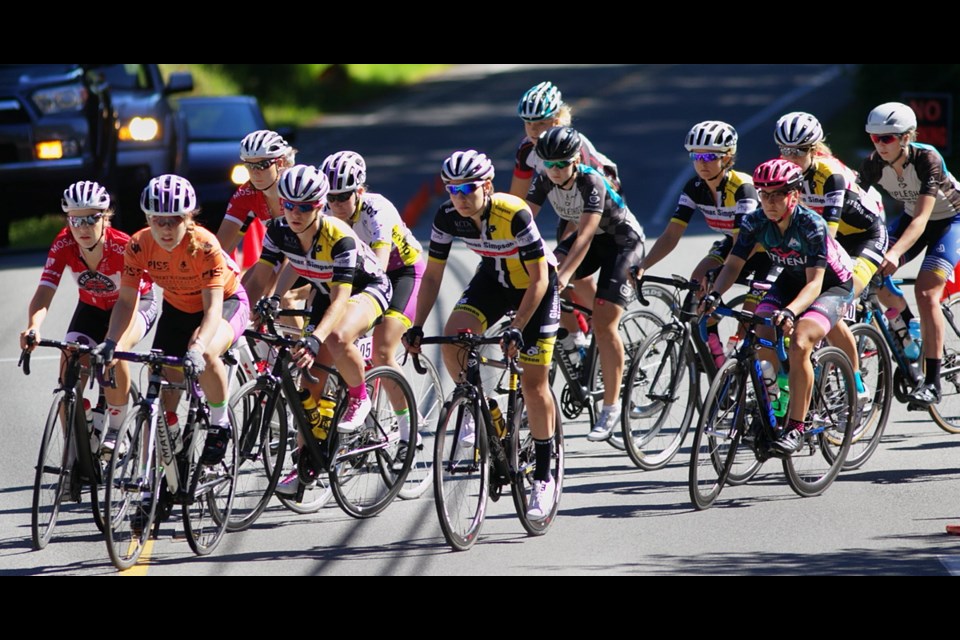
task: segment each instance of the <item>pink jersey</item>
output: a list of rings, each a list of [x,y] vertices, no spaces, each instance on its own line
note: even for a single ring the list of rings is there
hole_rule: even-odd
[[[111,310],[119,298],[120,285],[124,264],[124,256],[130,237],[121,231],[107,226],[104,235],[104,248],[103,257],[95,272],[90,270],[81,256],[81,249],[74,239],[69,229],[63,229],[52,244],[41,278],[40,284],[54,289],[58,288],[65,269],[69,267],[79,287],[79,297],[81,302],[107,311]],[[140,280],[139,291],[142,296],[151,291],[154,286],[147,275]]]

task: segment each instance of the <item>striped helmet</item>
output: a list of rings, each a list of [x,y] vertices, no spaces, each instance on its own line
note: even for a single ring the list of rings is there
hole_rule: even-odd
[[[187,179],[173,174],[166,174],[151,179],[141,195],[140,204],[141,208],[145,214],[157,216],[178,216],[195,212],[198,206],[198,200],[194,188]]]
[[[778,120],[775,130],[775,140],[778,145],[789,147],[810,147],[824,139],[824,134],[820,122],[812,114],[801,112],[792,112],[783,116]]]
[[[244,162],[254,158],[265,158],[274,159],[286,156],[291,149],[290,145],[276,132],[269,130],[257,130],[244,137],[240,144],[240,157]]]
[[[334,194],[344,193],[353,191],[364,185],[366,180],[366,168],[364,158],[359,154],[352,151],[341,151],[327,157],[321,167],[321,172],[325,174],[329,184],[329,193]]]
[[[686,137],[685,147],[688,152],[697,149],[706,149],[728,153],[736,153],[738,138],[736,130],[729,124],[719,121],[704,121],[694,126],[688,133]]]
[[[106,210],[110,208],[111,200],[106,188],[94,181],[78,181],[64,190],[61,205],[64,212],[79,210],[92,209]]]
[[[579,133],[571,127],[554,127],[540,135],[536,145],[536,153],[541,159],[550,161],[569,160],[579,155],[582,143]]]
[[[763,163],[756,168],[753,174],[753,181],[756,188],[791,189],[799,187],[803,177],[803,173],[799,166],[789,161],[777,158]]]
[[[555,116],[563,104],[561,92],[555,85],[548,81],[534,86],[523,95],[518,104],[518,114],[524,121],[539,121]]]
[[[280,178],[278,189],[280,197],[290,202],[303,203],[315,203],[324,199],[329,191],[329,184],[325,175],[312,166],[306,165],[297,165],[283,172]]]
[[[444,182],[450,182],[456,180],[466,180],[470,181],[493,180],[495,173],[493,162],[484,154],[472,149],[465,151],[457,151],[444,161],[441,172],[441,176]]]

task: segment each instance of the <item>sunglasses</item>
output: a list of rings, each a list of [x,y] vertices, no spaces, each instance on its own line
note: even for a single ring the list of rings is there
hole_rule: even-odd
[[[306,203],[304,204],[291,202],[283,199],[282,206],[285,211],[290,212],[297,211],[304,214],[309,213],[318,208],[317,203]]]
[[[85,226],[94,226],[103,218],[104,214],[102,212],[86,216],[67,216],[67,219],[70,226],[74,228],[79,228]]]
[[[554,161],[545,160],[543,163],[546,169],[564,169],[573,164],[573,160],[566,160]]]
[[[356,191],[351,191],[338,194],[332,194],[328,193],[326,197],[328,203],[343,203],[349,201],[355,192]]]
[[[727,154],[719,154],[710,152],[706,153],[690,152],[690,159],[694,161],[707,162],[713,162],[724,158]]]
[[[183,223],[184,217],[182,216],[150,216],[149,219],[150,224],[154,225],[161,228],[173,228]]]
[[[898,140],[900,136],[893,134],[889,134],[879,135],[871,134],[870,137],[871,141],[876,144],[890,144]]]
[[[799,157],[805,155],[810,151],[811,147],[797,147],[779,146],[781,156],[788,157],[795,156]]]
[[[277,162],[277,159],[267,159],[257,162],[244,162],[243,164],[250,170],[265,171]]]
[[[758,195],[761,200],[774,201],[784,200],[791,191],[789,190],[784,190],[768,191],[758,190]]]
[[[484,183],[485,182],[472,182],[459,185],[446,185],[446,190],[451,196],[460,195],[467,196],[481,189]]]

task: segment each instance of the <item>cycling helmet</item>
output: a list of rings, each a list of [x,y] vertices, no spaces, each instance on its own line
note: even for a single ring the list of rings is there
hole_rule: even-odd
[[[810,114],[802,112],[792,112],[781,117],[777,123],[774,136],[777,144],[781,146],[792,147],[810,147],[824,139],[824,134],[820,122]]]
[[[244,137],[240,144],[240,157],[244,162],[254,158],[268,158],[272,159],[285,157],[291,149],[290,145],[276,132],[269,130],[257,130]]]
[[[69,186],[63,193],[61,205],[64,212],[68,212],[77,210],[96,209],[103,211],[110,208],[111,200],[106,188],[94,181],[79,181]]]
[[[326,177],[329,183],[329,193],[336,194],[354,191],[365,184],[366,176],[365,162],[360,154],[350,151],[341,151],[327,157],[322,164],[321,171]]]
[[[539,121],[555,116],[563,104],[561,92],[555,85],[548,81],[534,86],[523,95],[518,104],[518,114],[524,121]]]
[[[493,179],[495,174],[493,162],[484,154],[472,149],[465,151],[457,151],[444,161],[441,172],[441,176],[444,182],[449,182],[457,180],[477,181]]]
[[[781,159],[774,159],[763,163],[756,168],[753,174],[753,181],[756,188],[771,188],[776,189],[780,188],[791,189],[798,188],[803,178],[803,173],[799,166],[789,161]]]
[[[689,151],[696,149],[707,149],[722,152],[736,153],[738,138],[736,130],[729,124],[719,121],[704,121],[694,126],[687,134],[685,148]]]
[[[180,216],[194,212],[198,206],[198,200],[194,188],[188,180],[177,175],[166,174],[151,179],[141,195],[140,204],[141,208],[145,214],[157,216]]]
[[[912,108],[905,104],[897,102],[889,102],[877,106],[869,113],[865,127],[867,134],[895,134],[900,135],[917,128],[917,117]]]
[[[303,203],[315,203],[324,199],[329,191],[329,184],[325,175],[312,166],[306,165],[297,165],[285,171],[280,178],[278,188],[280,197],[290,202]]]
[[[575,129],[568,127],[554,127],[540,135],[536,145],[536,152],[540,159],[554,161],[572,159],[579,154],[582,142],[579,134]]]

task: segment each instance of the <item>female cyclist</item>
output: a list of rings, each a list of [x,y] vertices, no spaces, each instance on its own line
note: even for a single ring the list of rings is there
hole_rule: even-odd
[[[572,281],[578,286],[599,270],[599,285],[594,302],[593,325],[605,379],[617,381],[622,380],[625,359],[624,348],[618,329],[623,312],[635,295],[630,276],[630,271],[640,263],[644,252],[644,236],[641,226],[612,185],[600,172],[579,162],[582,139],[577,131],[568,127],[554,127],[541,135],[537,142],[536,153],[544,165],[544,173],[537,173],[526,199],[535,216],[548,199],[560,218],[575,223],[578,229],[559,244],[556,252],[559,260],[558,284],[561,291]],[[605,386],[602,410],[587,440],[594,442],[605,441],[620,424],[619,384]]]
[[[517,311],[510,327],[502,334],[501,344],[506,355],[513,357],[518,353],[525,372],[521,382],[535,448],[534,483],[528,506],[528,516],[533,519],[543,519],[552,511],[558,489],[550,467],[555,411],[548,375],[559,325],[559,304],[555,258],[544,242],[529,210],[520,198],[493,191],[494,166],[487,156],[474,150],[456,152],[443,162],[441,176],[452,198],[442,205],[435,217],[429,250],[430,258],[423,279],[414,326],[408,331],[404,341],[410,351],[417,352],[423,333],[422,327],[435,305],[454,238],[462,238],[469,248],[482,257],[481,265],[446,323],[445,334],[449,335],[466,329],[479,334],[511,310]],[[463,369],[461,349],[446,344],[441,354],[452,379],[459,379]],[[461,434],[460,441],[469,441],[470,436]],[[464,430],[473,433],[469,425]]]
[[[891,275],[902,266],[927,251],[914,288],[920,317],[925,363],[925,380],[910,395],[909,409],[923,410],[941,401],[940,370],[943,356],[945,325],[940,303],[946,282],[953,279],[955,268],[960,260],[960,185],[949,172],[940,153],[930,145],[916,143],[917,118],[910,106],[897,102],[881,104],[869,113],[865,127],[876,150],[863,163],[860,170],[860,183],[863,188],[878,186],[904,205],[904,214],[890,226],[890,246],[879,269],[883,275]],[[880,297],[884,305],[900,310],[906,323],[912,315],[903,299],[883,290]]]
[[[757,309],[758,315],[772,317],[791,339],[789,355],[791,400],[785,432],[773,445],[784,453],[793,453],[802,446],[805,423],[813,390],[814,372],[810,357],[815,346],[825,337],[836,338],[845,306],[852,302],[852,263],[845,251],[829,234],[824,218],[800,204],[800,188],[804,176],[798,166],[781,158],[760,164],[752,175],[763,208],[741,219],[739,235],[710,294],[703,301],[704,311],[715,307],[721,295],[731,287],[757,244],[761,244],[775,264],[784,269]],[[771,349],[763,349],[762,359],[774,364],[774,370],[779,369],[779,362]]]
[[[79,181],[64,190],[61,205],[66,217],[67,225],[54,240],[37,290],[30,304],[28,326],[20,338],[21,348],[32,351],[39,340],[41,328],[66,268],[71,270],[79,288],[79,300],[64,340],[93,346],[103,341],[107,333],[111,312],[118,301],[125,252],[131,237],[109,225],[113,212],[108,191],[96,182]],[[157,303],[149,276],[133,284],[136,311],[120,329],[117,340],[123,349],[131,349],[149,332],[157,317]],[[106,451],[113,448],[116,433],[127,414],[130,385],[129,367],[123,362],[116,370],[116,387],[104,389],[108,413],[108,432],[101,443]],[[27,338],[32,332],[34,339],[31,344]]]
[[[331,215],[348,224],[360,240],[375,252],[380,269],[385,272],[391,283],[393,292],[382,323],[373,330],[374,349],[373,360],[375,366],[386,365],[400,371],[396,356],[403,334],[412,326],[420,285],[426,265],[422,247],[402,220],[395,206],[383,195],[367,192],[365,162],[360,154],[350,151],[342,151],[326,157],[321,168],[330,185],[323,213]],[[397,464],[402,466],[408,448],[410,420],[403,396],[395,391],[390,396],[398,416],[401,442],[398,449]]]
[[[206,465],[218,464],[223,458],[231,435],[227,409],[229,380],[221,357],[241,336],[249,320],[249,301],[239,281],[239,267],[223,252],[214,234],[193,222],[198,210],[197,196],[191,182],[179,176],[167,174],[151,179],[141,195],[140,205],[150,226],[134,234],[126,249],[120,296],[112,314],[106,340],[97,349],[103,361],[110,362],[124,330],[129,324],[136,308],[137,286],[145,273],[164,290],[164,299],[153,347],[170,356],[184,358],[184,370],[197,376],[210,408],[210,424],[200,462]],[[164,399],[167,411],[176,411],[177,395],[169,394]]]

